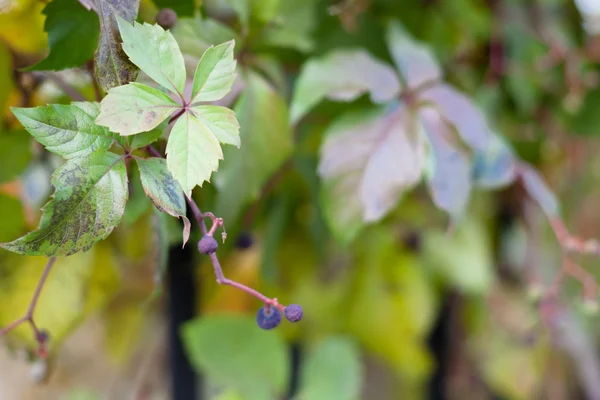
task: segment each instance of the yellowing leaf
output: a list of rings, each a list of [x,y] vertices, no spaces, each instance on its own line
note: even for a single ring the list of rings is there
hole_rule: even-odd
[[[7,12],[0,13],[0,38],[7,42],[10,47],[19,52],[32,53],[39,52],[46,48],[47,44],[47,39],[43,29],[45,17],[41,12],[45,6],[44,2],[25,0],[11,0],[15,7]]]

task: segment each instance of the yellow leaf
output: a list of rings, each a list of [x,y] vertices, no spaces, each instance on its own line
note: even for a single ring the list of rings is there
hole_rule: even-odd
[[[34,53],[39,52],[45,49],[47,45],[47,36],[43,29],[45,17],[41,12],[45,6],[45,2],[29,0],[9,0],[6,6],[0,6],[0,38],[9,44],[15,51],[25,53]]]

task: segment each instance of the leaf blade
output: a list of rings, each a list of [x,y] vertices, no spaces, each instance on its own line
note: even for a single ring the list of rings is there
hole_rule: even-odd
[[[186,216],[186,202],[181,187],[168,170],[165,159],[157,158],[152,158],[148,159],[136,159],[140,174],[140,177],[145,193],[152,201],[157,209],[177,218],[181,218],[184,224],[183,237],[183,244],[185,245],[189,239],[191,228],[191,224],[189,220]]]
[[[149,131],[155,128],[180,106],[167,95],[159,90],[136,82],[111,89],[108,94],[102,101],[100,107],[100,112],[96,120],[96,124],[106,127],[113,131],[125,136]]]
[[[177,94],[182,98],[184,93],[186,74],[184,60],[178,45],[171,33],[158,25],[140,24],[134,21],[133,25],[121,18],[117,18],[120,32],[123,39],[123,49],[131,61],[155,81],[164,87]]]
[[[124,158],[115,154],[95,152],[88,156],[72,159],[55,171],[52,177],[52,183],[56,189],[51,200],[44,207],[44,212],[38,229],[12,242],[0,244],[2,248],[20,254],[47,256],[67,256],[82,251],[89,250],[96,241],[105,239],[119,223],[124,212],[128,196],[127,176]]]
[[[224,97],[231,89],[236,77],[236,62],[233,56],[233,52],[235,45],[235,41],[231,40],[227,42],[213,47],[209,47],[204,53],[198,64],[194,77],[192,92],[192,103],[198,101],[215,101]]]
[[[98,126],[94,122],[100,111],[99,103],[79,102],[74,102],[69,105],[51,105],[32,108],[11,108],[13,113],[34,139],[44,146],[47,150],[57,154],[67,159],[78,157],[94,151],[108,150],[115,139],[106,128]]]

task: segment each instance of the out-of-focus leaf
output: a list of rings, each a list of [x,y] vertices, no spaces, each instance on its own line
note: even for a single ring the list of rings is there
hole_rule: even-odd
[[[559,215],[560,209],[559,202],[555,195],[547,185],[537,171],[533,168],[523,164],[520,169],[520,177],[525,188],[530,197],[538,203],[538,204],[547,215],[551,217]]]
[[[231,7],[233,11],[237,14],[240,22],[244,28],[248,27],[250,20],[250,0],[224,0],[225,3]]]
[[[278,10],[281,0],[248,0],[250,7],[250,14],[252,18],[265,23],[270,22],[275,16]]]
[[[22,173],[26,168],[31,158],[31,141],[29,135],[23,131],[17,131],[6,133],[0,133],[0,149],[2,149],[2,154],[0,158],[0,183],[12,180]]]
[[[312,59],[305,63],[295,85],[295,91],[291,105],[291,123],[296,122],[322,100],[326,98],[333,100],[349,102],[368,92],[372,101],[376,103],[382,103],[393,99],[399,92],[401,88],[400,82],[396,74],[391,67],[375,59],[369,54],[361,50],[339,50],[317,59]]]
[[[31,54],[41,51],[46,47],[47,43],[46,36],[43,32],[44,16],[41,12],[45,6],[45,3],[36,1],[24,0],[13,0],[1,3],[0,20],[0,39],[11,48],[18,52]]]
[[[182,336],[187,353],[198,372],[204,373],[216,382],[236,388],[249,399],[262,400],[268,400],[282,394],[286,388],[289,366],[287,349],[283,340],[276,331],[266,331],[259,328],[253,318],[243,316],[225,315],[216,315],[201,318],[185,324],[182,331]]]
[[[126,205],[125,211],[120,225],[130,229],[151,207],[152,203],[144,191],[144,189],[141,183],[139,169],[134,168],[130,168],[129,173],[129,199]]]
[[[53,0],[46,5],[43,12],[46,17],[44,29],[48,34],[48,38],[50,50],[48,56],[26,70],[32,71],[59,70],[82,66],[87,60],[92,58],[97,47],[100,28],[97,15],[93,12],[85,9],[77,2],[70,0]]]
[[[397,67],[404,79],[408,87],[415,88],[428,82],[440,80],[442,74],[441,70],[431,50],[424,44],[414,40],[405,30],[398,21],[391,21],[388,26],[386,38],[388,47],[391,54]]]
[[[115,139],[108,129],[96,125],[95,120],[100,111],[99,103],[81,102],[75,102],[68,105],[60,105],[56,104],[32,108],[11,108],[14,114],[29,133],[40,143],[45,146],[47,150],[57,154],[67,159],[75,158],[96,151],[108,150]]]
[[[178,17],[193,16],[196,9],[196,0],[152,0],[157,7],[162,8],[169,8],[175,11]]]
[[[48,343],[51,352],[57,349],[67,334],[75,327],[77,322],[106,303],[118,288],[115,259],[108,248],[98,245],[90,251],[63,258],[57,259],[45,284],[36,308],[36,323],[39,328],[48,331],[51,339]],[[5,326],[25,314],[33,293],[48,259],[44,257],[38,257],[9,255],[0,265],[1,280],[0,285],[3,295],[3,306],[0,312],[0,325]],[[37,344],[28,324],[23,324],[8,335],[32,347]]]
[[[233,57],[234,41],[230,41],[214,47],[208,48],[203,55],[197,67],[194,77],[191,102],[214,101],[221,99],[230,91],[236,76],[236,62]]]
[[[23,203],[28,207],[36,210],[42,207],[51,192],[52,187],[50,181],[52,173],[52,168],[47,165],[40,162],[32,162],[29,167],[25,170],[20,179],[22,186]]]
[[[101,153],[97,152],[85,157],[72,159],[54,172],[51,182],[56,189],[52,199],[44,207],[44,212],[38,229],[12,242],[0,244],[2,248],[21,254],[52,256],[65,256],[90,249],[94,243],[107,237],[121,220],[128,197],[126,168],[122,157],[111,153]]]
[[[475,151],[473,171],[473,181],[475,185],[486,188],[496,188],[504,186],[513,182],[516,177],[516,161],[512,150],[499,135],[494,134],[491,139],[488,149],[484,151]]]
[[[360,398],[362,386],[362,371],[360,353],[355,343],[346,338],[340,337],[330,337],[318,343],[311,351],[309,355],[302,365],[300,394],[294,399],[301,400],[328,400],[332,399],[347,400],[354,400]]]
[[[155,128],[161,123],[180,106],[166,94],[154,88],[136,82],[110,89],[107,96],[103,99],[100,105],[100,112],[95,121],[97,125],[108,127],[111,131],[116,132],[124,136],[149,131]]]
[[[184,55],[188,56],[192,56],[200,59],[203,54],[211,45],[215,45],[232,40],[238,43],[242,42],[239,36],[234,30],[218,21],[209,18],[203,19],[199,17],[193,18],[185,18],[179,19],[172,32],[180,47]]]
[[[172,176],[167,167],[166,160],[161,158],[152,158],[148,159],[136,159],[139,168],[141,181],[146,194],[158,209],[183,220],[184,225],[183,234],[183,244],[185,245],[189,239],[191,228],[191,224],[189,220],[186,216],[186,202],[180,185]]]
[[[423,256],[425,261],[444,278],[446,282],[469,294],[481,294],[486,292],[495,280],[494,273],[491,246],[483,224],[472,217],[465,219],[456,227],[456,231],[451,234],[440,231],[426,231],[424,238],[424,245]]]
[[[434,166],[433,174],[429,178],[429,186],[435,205],[457,218],[461,217],[468,203],[471,191],[471,176],[470,161],[465,154],[449,141],[452,136],[452,132],[436,110],[424,106],[419,112],[423,126],[431,147]]]
[[[221,122],[209,122],[196,116],[194,112],[185,112],[177,121],[171,131],[166,150],[167,156],[167,165],[174,178],[181,184],[185,194],[189,197],[193,188],[198,185],[202,187],[203,181],[209,181],[212,172],[217,170],[219,160],[223,160],[223,153],[216,132],[222,130],[221,121],[226,124],[227,117],[225,112],[220,114]],[[199,106],[203,107],[217,107],[215,106]]]
[[[140,24],[134,21],[133,25],[123,19],[117,18],[118,23],[123,42],[123,49],[133,63],[157,83],[183,98],[186,76],[184,60],[180,50],[172,34],[158,25]]]
[[[61,398],[61,400],[98,400],[102,398],[97,394],[91,391],[83,389],[76,389],[71,391],[67,394],[67,395]]]
[[[263,186],[275,171],[279,168],[292,152],[293,142],[292,133],[288,124],[288,111],[284,99],[262,78],[256,73],[249,71],[246,76],[246,87],[235,107],[235,111],[239,118],[241,127],[240,135],[241,145],[239,150],[231,148],[225,149],[225,160],[222,164],[221,170],[215,175],[215,183],[220,190],[216,201],[217,207],[217,213],[229,221],[235,220],[244,205],[258,197]]]
[[[425,139],[411,117],[408,109],[402,105],[391,108],[382,107],[366,112],[351,112],[338,119],[328,128],[320,153],[319,175],[322,179],[322,205],[326,219],[336,238],[343,243],[347,243],[355,237],[365,222],[375,222],[384,217],[399,201],[403,193],[421,180],[425,163]]]
[[[96,7],[100,20],[101,33],[100,42],[95,55],[95,75],[101,87],[106,91],[114,87],[126,84],[135,81],[140,70],[132,63],[123,49],[121,42],[121,35],[117,23],[117,16],[130,23],[136,18],[139,6],[139,0],[96,0]]]
[[[318,17],[317,0],[305,0],[301,2],[284,1],[280,4],[276,19],[273,24],[266,27],[262,36],[262,43],[269,46],[295,49],[302,52],[310,52],[314,47],[314,41],[311,34],[317,25]]]
[[[444,118],[451,122],[466,143],[473,148],[477,150],[485,150],[489,145],[491,136],[493,135],[488,126],[485,117],[476,105],[466,96],[449,85],[441,84],[422,90],[419,95],[420,99],[424,101],[433,103],[438,109]]]
[[[25,227],[23,209],[21,203],[18,199],[12,198],[0,193],[0,241],[10,240],[16,236],[24,233]]]
[[[582,135],[600,135],[600,113],[597,111],[600,110],[600,88],[589,90],[582,100],[580,109],[576,113],[571,119],[570,126],[573,132]]]

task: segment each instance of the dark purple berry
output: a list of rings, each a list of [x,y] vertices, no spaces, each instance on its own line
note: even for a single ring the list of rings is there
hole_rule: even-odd
[[[256,318],[257,323],[260,328],[268,330],[277,327],[280,323],[282,319],[281,311],[275,307],[271,306],[267,309],[265,305],[258,310]]]
[[[296,304],[292,304],[287,306],[284,310],[284,314],[287,320],[291,322],[296,322],[300,321],[303,317],[303,310],[301,306]]]
[[[156,23],[165,29],[170,29],[176,24],[177,20],[177,15],[173,9],[167,8],[162,8],[158,13],[156,19]]]
[[[198,249],[200,253],[205,254],[210,254],[214,253],[217,249],[218,248],[218,244],[217,240],[213,237],[209,235],[204,235],[198,243]]]
[[[41,343],[46,343],[49,339],[49,332],[45,330],[42,330],[38,332],[36,336],[36,340]]]
[[[245,249],[243,250],[250,248],[253,244],[253,238],[250,232],[242,232],[237,236],[236,241],[236,247],[240,249]]]

